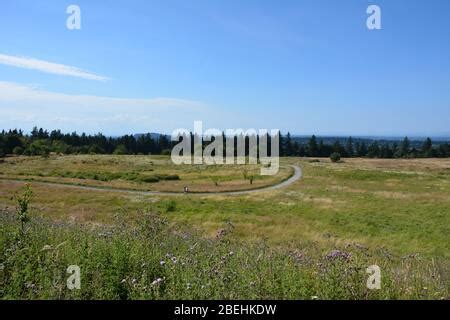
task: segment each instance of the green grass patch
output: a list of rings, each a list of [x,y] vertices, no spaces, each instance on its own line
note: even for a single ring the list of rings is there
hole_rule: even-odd
[[[423,260],[415,256],[396,258],[384,250],[371,250],[355,245],[324,252],[313,243],[306,243],[301,246],[289,246],[282,249],[270,247],[264,241],[253,244],[243,243],[234,237],[234,226],[225,223],[215,238],[206,240],[191,230],[168,223],[161,214],[146,212],[139,213],[140,219],[137,225],[129,223],[125,211],[117,215],[113,226],[99,226],[92,228],[70,223],[60,223],[34,218],[27,226],[25,234],[19,234],[17,223],[13,215],[4,213],[0,216],[1,299],[439,299],[448,298],[448,290],[441,275],[440,262]],[[366,268],[376,263],[382,270],[381,290],[369,290],[366,286],[367,277]],[[81,290],[68,290],[66,286],[68,265],[79,265],[81,274]]]

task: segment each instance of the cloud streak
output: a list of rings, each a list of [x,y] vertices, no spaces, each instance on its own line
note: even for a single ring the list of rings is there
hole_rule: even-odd
[[[159,109],[173,107],[180,108],[185,107],[192,108],[201,107],[202,103],[195,101],[183,99],[158,97],[160,98],[146,99],[120,98],[98,96],[86,95],[75,95],[46,91],[35,87],[9,82],[4,82],[0,81],[0,102],[14,102],[46,104],[60,104],[61,106],[90,107],[108,107],[112,109],[116,108],[133,107],[150,109],[155,108]]]
[[[107,77],[101,76],[88,71],[83,70],[76,67],[46,61],[32,58],[15,56],[0,54],[0,64],[26,69],[34,70],[47,73],[80,78],[89,80],[100,81],[104,81],[111,80]]]
[[[139,99],[67,94],[48,91],[34,87],[8,82],[0,82],[0,128],[30,128],[35,125],[47,128],[60,128],[64,130],[86,130],[94,133],[99,131],[112,133],[145,132],[152,130],[165,132],[169,130],[189,125],[210,110],[201,102],[183,99],[167,98]]]

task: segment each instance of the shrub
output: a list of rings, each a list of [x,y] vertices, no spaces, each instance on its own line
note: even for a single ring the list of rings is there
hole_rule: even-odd
[[[244,180],[247,180],[248,176],[248,170],[244,168],[242,171],[242,173]]]
[[[155,183],[159,182],[159,179],[155,176],[146,176],[145,177],[141,177],[138,179],[142,182],[149,183]]]
[[[33,192],[30,185],[28,183],[23,189],[22,194],[18,195],[17,193],[14,198],[16,202],[17,206],[16,211],[17,217],[21,224],[21,234],[25,234],[25,225],[29,220],[29,206],[33,196]]]
[[[171,201],[168,201],[165,205],[166,212],[172,212],[176,210],[176,202],[173,200],[169,200]]]
[[[86,178],[85,174],[81,172],[77,172],[76,174],[75,172],[74,178],[81,179],[86,179]]]
[[[127,172],[122,174],[118,173],[115,177],[117,179],[121,179],[129,181],[135,181],[139,180],[140,182],[140,178],[141,178],[138,173],[134,172]]]
[[[90,154],[104,154],[105,152],[105,150],[103,148],[96,144],[94,144],[89,147],[88,152]]]
[[[128,154],[128,150],[127,149],[125,146],[125,145],[120,144],[122,145],[118,145],[115,150],[113,154],[116,155],[124,155]]]
[[[36,155],[44,156],[48,156],[50,152],[50,149],[45,140],[37,140],[33,142],[25,149],[24,154],[32,156],[38,156]]]
[[[339,161],[340,161],[341,157],[341,155],[339,153],[335,152],[330,155],[330,160],[335,163]]]
[[[215,176],[211,176],[210,178],[216,187],[217,186],[219,185],[219,181],[220,181],[219,177]]]
[[[62,141],[56,140],[52,142],[52,147],[51,145],[52,150],[58,154],[68,154],[70,153],[71,147],[64,142]]]
[[[166,155],[166,156],[171,154],[171,150],[169,149],[165,149],[161,151],[161,155]]]
[[[174,174],[170,175],[164,174],[158,174],[154,176],[161,180],[173,181],[174,180],[180,180],[180,177],[178,175]]]
[[[24,148],[20,146],[16,146],[15,148],[14,146],[13,153],[13,154],[18,155],[22,155],[24,152]]]

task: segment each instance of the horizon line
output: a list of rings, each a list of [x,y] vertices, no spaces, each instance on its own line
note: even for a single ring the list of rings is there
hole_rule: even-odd
[[[288,130],[280,130],[281,135],[285,136],[289,133],[292,138],[309,138],[313,136],[320,138],[342,138],[346,139],[350,137],[352,138],[367,139],[383,139],[387,140],[396,139],[402,139],[406,137],[410,139],[424,139],[428,138],[445,140],[450,138],[450,133],[424,134],[419,133],[417,134],[348,134],[338,133],[340,134],[316,133],[307,134],[301,133],[292,133]],[[63,134],[69,134],[73,133],[91,135],[101,134],[107,137],[118,137],[127,135],[132,136],[150,134],[156,134],[160,135],[171,136],[170,133],[152,131],[144,132],[124,133],[122,134],[118,133],[106,134],[100,131],[96,132],[92,132],[80,130],[73,130],[51,129],[51,130],[38,126],[34,126],[32,130],[26,130],[19,128],[0,129],[3,132],[7,132],[16,130],[20,131],[24,134],[30,134],[34,128],[41,129],[50,133],[53,131],[59,131]]]

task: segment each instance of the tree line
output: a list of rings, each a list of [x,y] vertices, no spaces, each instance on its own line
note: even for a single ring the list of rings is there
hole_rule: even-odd
[[[22,130],[16,130],[2,131],[0,134],[0,155],[12,154],[19,155],[47,155],[53,152],[60,154],[162,154],[170,152],[172,144],[168,136],[162,135],[155,139],[151,134],[139,135],[140,136],[127,135],[116,137],[107,137],[100,133],[95,135],[79,134],[75,132],[71,133],[63,133],[59,130],[48,131],[43,129],[39,129],[35,127],[30,134],[24,134]]]
[[[46,156],[51,153],[64,154],[170,154],[171,149],[178,141],[171,141],[170,137],[166,135],[145,134],[137,135],[125,135],[118,137],[107,137],[100,133],[95,135],[79,134],[75,132],[71,133],[63,133],[59,130],[48,131],[34,127],[30,134],[26,134],[21,130],[16,129],[7,131],[3,130],[0,134],[0,156],[4,156],[9,154],[34,156],[39,155]],[[450,157],[450,149],[448,141],[437,144],[432,142],[430,138],[425,139],[421,144],[412,143],[407,136],[401,141],[372,140],[349,137],[345,139],[337,138],[331,143],[318,138],[314,135],[307,139],[293,138],[289,132],[285,135],[280,134],[280,156],[317,157],[328,157],[336,153],[343,157],[395,158],[440,157]],[[249,140],[247,136],[246,141],[247,146]],[[203,142],[204,147],[209,143]]]
[[[314,135],[303,143],[295,138],[294,140],[289,133],[285,136],[281,136],[280,141],[280,154],[283,156],[292,156],[326,157],[330,157],[331,154],[336,153],[343,157],[357,157],[380,158],[418,158],[423,157],[427,158],[436,157],[450,157],[450,147],[448,142],[444,142],[437,144],[433,143],[429,137],[420,143],[411,141],[408,137],[398,141],[391,141],[371,139],[361,139],[349,137],[345,139],[339,138],[334,139],[334,143],[325,143],[323,139],[319,139]]]

